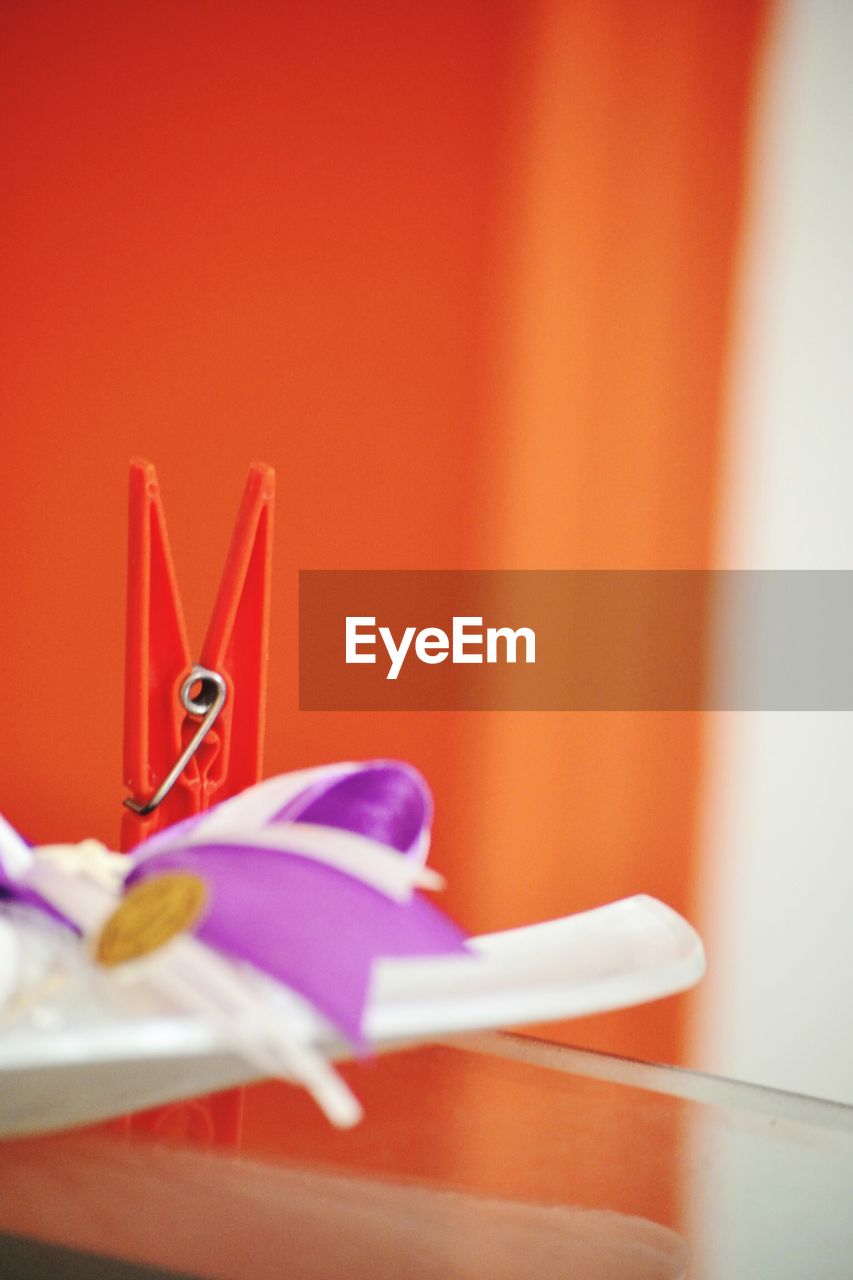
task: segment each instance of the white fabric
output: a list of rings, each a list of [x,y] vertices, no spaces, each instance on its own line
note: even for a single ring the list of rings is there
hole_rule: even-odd
[[[342,762],[337,764],[295,771],[259,783],[218,805],[201,818],[196,829],[204,834],[204,842],[218,842],[225,838],[225,833],[242,830],[244,838],[247,832],[253,832],[269,824],[282,809],[304,791],[322,782],[338,780],[362,770],[364,766],[354,762]]]
[[[245,965],[237,966],[190,939],[175,940],[203,949],[211,960],[231,970],[227,992],[209,966],[190,975],[181,965],[182,980],[192,976],[192,992],[173,990],[164,968],[157,979],[156,1004],[146,1016],[122,1016],[105,1002],[98,1019],[82,1017],[73,1005],[62,1007],[62,1033],[47,1033],[32,1025],[20,1024],[0,1037],[0,1135],[30,1132],[88,1122],[246,1080],[271,1071],[268,1055],[279,1054],[276,1072],[305,1082],[324,1107],[334,1111],[338,1123],[347,1123],[347,1104],[342,1095],[329,1096],[327,1078],[315,1073],[316,1057],[346,1057],[347,1052],[325,1020],[296,993]],[[680,916],[652,898],[638,897],[560,920],[471,940],[472,956],[385,960],[377,965],[365,1021],[366,1036],[379,1048],[472,1030],[583,1015],[660,998],[693,985],[704,972],[704,953],[698,935]],[[286,1048],[272,1043],[279,1035],[293,1040],[312,1057],[311,1065],[285,1064]],[[213,990],[220,992],[216,1015],[199,1008]],[[239,983],[246,1018],[235,1015],[233,982]],[[148,974],[140,961],[138,987],[154,975],[154,956]],[[196,1017],[175,1016],[175,1006],[193,1005]],[[242,1069],[234,1056],[235,1049],[247,1063]]]
[[[32,851],[26,843],[7,820],[0,813],[0,862],[8,874],[14,877],[19,877],[32,865],[33,857]]]

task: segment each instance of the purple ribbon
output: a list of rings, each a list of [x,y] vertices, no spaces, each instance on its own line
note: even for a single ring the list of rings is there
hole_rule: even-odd
[[[7,869],[0,851],[0,902],[9,901],[25,906],[37,908],[57,921],[76,930],[76,926],[67,917],[45,900],[43,896],[28,886],[25,879],[14,875]]]
[[[63,924],[76,928],[64,915],[50,904],[39,894],[20,881],[7,874],[0,861],[0,901],[11,901],[26,906],[37,908]]]
[[[369,838],[400,859],[416,861],[422,857],[431,824],[432,800],[424,780],[412,767],[397,762],[379,761],[309,772],[309,781],[258,827],[246,822],[244,801],[257,791],[289,787],[287,774],[224,804],[238,806],[232,838],[205,837],[205,829],[223,806],[185,820],[157,834],[136,849],[126,887],[168,871],[193,872],[205,881],[209,904],[194,933],[212,947],[256,966],[304,996],[356,1047],[366,1048],[362,1024],[374,960],[386,957],[454,955],[467,949],[463,931],[416,891],[403,901],[388,895],[354,875],[287,847],[288,835],[293,841],[294,822]],[[38,907],[59,921],[76,927],[37,893],[7,871],[0,856],[0,897]],[[264,831],[265,845],[251,843],[257,831]]]
[[[127,886],[166,871],[190,871],[206,881],[210,906],[194,932],[204,943],[256,966],[301,994],[357,1047],[366,1048],[362,1025],[373,962],[382,957],[453,955],[466,951],[464,932],[416,891],[408,901],[397,901],[347,873],[288,850],[284,828],[281,848],[251,847],[251,831],[240,832],[240,844],[203,843],[203,824],[214,811],[186,821],[173,834],[187,837],[195,833],[196,843],[155,851],[165,832],[135,850],[138,863],[127,878]],[[421,776],[411,766],[378,760],[337,776],[320,778],[287,802],[265,825],[264,832],[274,834],[277,824],[296,822],[334,828],[375,840],[405,859],[418,856],[433,813],[430,794]]]

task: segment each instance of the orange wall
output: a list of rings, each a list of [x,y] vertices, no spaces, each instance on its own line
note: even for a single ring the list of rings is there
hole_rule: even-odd
[[[119,812],[127,459],[142,452],[158,466],[191,637],[200,645],[249,460],[257,456],[276,466],[279,480],[267,771],[351,755],[397,754],[419,763],[438,789],[445,833],[465,789],[456,777],[476,729],[461,718],[298,716],[296,704],[296,570],[305,567],[457,566],[472,562],[483,484],[478,463],[488,429],[479,386],[487,263],[484,248],[500,151],[504,71],[512,43],[506,8],[490,3],[439,6],[318,4],[45,4],[0,8],[4,134],[3,264],[3,407],[0,593],[15,605],[2,621],[2,669],[7,673],[0,750],[3,808],[35,839],[116,835]]]
[[[525,48],[523,92],[515,93],[509,139],[512,163],[497,238],[502,263],[490,366],[490,419],[502,445],[489,459],[490,501],[484,523],[492,562],[500,567],[698,569],[711,565],[726,366],[746,176],[752,83],[763,27],[762,0],[658,0],[637,6],[620,0],[551,0],[540,5]],[[696,819],[703,764],[701,715],[681,712],[491,716],[484,729],[476,830],[488,855],[474,865],[471,892],[478,927],[496,927],[558,911],[578,910],[643,890],[695,915]],[[633,1056],[678,1062],[682,1054],[690,996],[546,1031],[551,1036]]]
[[[438,795],[435,862],[451,875],[447,904],[472,928],[491,928],[583,907],[645,887],[684,908],[690,903],[695,800],[700,768],[698,725],[688,717],[299,714],[296,703],[296,570],[308,567],[693,567],[706,563],[712,522],[719,405],[752,62],[761,0],[675,0],[516,4],[495,0],[420,5],[317,3],[52,4],[34,0],[0,7],[3,202],[0,563],[2,706],[0,807],[35,840],[117,835],[120,808],[126,462],[140,452],[157,463],[192,638],[200,644],[249,459],[260,456],[279,470],[267,773],[332,758],[398,754],[423,768]],[[671,1003],[564,1034],[630,1053],[678,1056],[681,1006]]]

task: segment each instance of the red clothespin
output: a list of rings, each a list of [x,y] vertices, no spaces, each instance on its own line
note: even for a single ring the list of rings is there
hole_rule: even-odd
[[[156,473],[152,463],[134,459],[130,471],[128,588],[124,750],[124,779],[129,790],[121,833],[121,849],[126,851],[165,826],[202,811],[260,780],[264,729],[274,485],[274,470],[261,463],[251,465],[212,616],[198,664],[194,663],[188,642]],[[242,1091],[236,1090],[134,1116],[133,1125],[163,1133],[187,1133],[225,1144],[239,1141]]]

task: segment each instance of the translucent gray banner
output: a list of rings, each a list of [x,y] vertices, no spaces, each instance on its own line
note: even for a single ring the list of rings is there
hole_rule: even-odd
[[[306,571],[300,574],[300,706],[307,710],[853,710],[853,571],[539,571]]]

